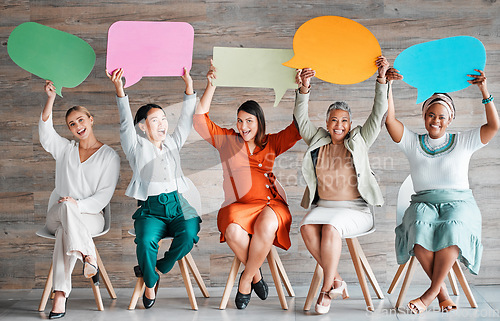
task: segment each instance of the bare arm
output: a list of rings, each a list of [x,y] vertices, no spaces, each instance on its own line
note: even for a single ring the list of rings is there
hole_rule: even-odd
[[[404,125],[396,118],[395,113],[394,101],[392,93],[392,86],[390,86],[388,93],[388,109],[387,116],[385,124],[388,131],[393,141],[397,143],[401,141],[403,135],[404,129]],[[398,72],[395,68],[389,68],[386,73],[386,76],[389,81],[398,80],[403,78]]]
[[[495,136],[499,129],[500,125],[499,115],[492,100],[485,104],[486,123],[481,127],[480,131],[481,143],[486,144]],[[475,69],[481,74],[477,75],[468,75],[469,77],[473,77],[474,79],[467,81],[472,84],[476,84],[479,88],[481,92],[483,99],[488,99],[490,96],[487,86],[486,77],[483,71]]]
[[[216,79],[216,69],[213,65],[212,60],[211,61],[211,65],[206,77],[207,77],[207,85],[204,93],[200,100],[196,109],[195,114],[204,114],[208,112],[210,108],[214,93],[215,93],[216,86],[212,84],[212,79]]]
[[[47,94],[48,97],[46,103],[42,112],[42,119],[45,123],[47,121],[52,112],[55,99],[56,95],[54,83],[46,79],[46,83],[44,89]]]
[[[111,80],[115,87],[116,91],[116,95],[121,98],[126,96],[124,91],[122,78],[124,70],[120,68],[112,72],[112,74],[110,74],[106,69],[106,73],[109,79]]]

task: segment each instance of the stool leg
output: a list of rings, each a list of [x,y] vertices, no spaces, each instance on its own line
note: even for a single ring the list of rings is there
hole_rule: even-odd
[[[402,301],[403,301],[406,294],[407,289],[408,289],[412,279],[414,271],[415,264],[415,256],[411,256],[410,261],[409,261],[407,270],[397,301],[395,307],[397,310],[401,305]]]
[[[209,298],[210,296],[208,291],[199,271],[195,262],[190,253],[188,253],[185,257],[187,264],[197,283],[201,291],[205,298]]]
[[[287,292],[290,297],[294,297],[296,295],[295,294],[292,287],[288,277],[285,269],[274,245],[271,249],[272,252],[273,250],[273,256],[275,257],[278,270],[279,274]]]
[[[389,294],[391,294],[400,281],[403,275],[403,271],[404,271],[407,265],[407,263],[405,263],[400,265],[399,265],[398,269],[389,288],[387,292]]]
[[[128,309],[130,310],[134,310],[136,308],[137,302],[141,294],[144,292],[145,288],[145,283],[143,277],[138,277],[137,280]]]
[[[448,278],[454,295],[456,296],[459,295],[458,286],[456,279],[456,276],[452,269],[451,269],[448,274]]]
[[[226,284],[221,301],[219,308],[219,309],[223,310],[226,309],[230,294],[234,284],[236,276],[238,272],[241,262],[235,255],[234,257],[228,277]]]
[[[194,310],[198,310],[198,308],[195,296],[190,277],[188,271],[187,263],[184,257],[183,259],[176,261],[179,265],[181,272],[186,290],[191,304],[191,308]]]
[[[466,282],[465,276],[459,266],[458,261],[456,261],[453,266],[453,269],[457,277],[458,281],[459,281],[466,296],[470,304],[471,308],[477,308],[477,304],[469,286],[467,280]]]
[[[98,311],[104,311],[104,309],[100,292],[99,288],[100,287],[95,285],[91,278],[89,280],[91,284],[92,289],[94,294],[95,301],[98,309]]]
[[[96,253],[97,261],[100,273],[100,277],[101,276],[104,283],[109,294],[112,299],[116,299],[117,297],[115,292],[108,275],[104,265],[99,254],[96,247],[95,252],[96,250]]]
[[[357,243],[357,239],[355,238],[351,239],[347,237],[346,241],[353,263],[365,300],[367,307],[368,311],[374,311],[374,309],[369,291],[365,275],[359,255]]]
[[[322,267],[318,264],[316,264],[316,266],[311,283],[306,299],[303,310],[305,311],[309,311],[310,309],[315,296],[320,288],[321,282],[323,278],[323,271]]]
[[[39,312],[43,312],[45,310],[46,304],[50,295],[51,295],[52,282],[53,278],[53,268],[52,263],[51,263],[49,271],[42,296],[40,302],[38,309]]]
[[[285,295],[281,284],[281,281],[276,263],[276,260],[273,251],[271,250],[268,255],[267,258],[268,262],[271,272],[275,285],[281,305],[282,309],[287,310],[288,308]]]
[[[383,292],[380,287],[372,270],[362,249],[361,245],[359,244],[359,240],[356,239],[357,247],[360,259],[364,270],[376,294],[379,299],[383,299],[384,297]]]

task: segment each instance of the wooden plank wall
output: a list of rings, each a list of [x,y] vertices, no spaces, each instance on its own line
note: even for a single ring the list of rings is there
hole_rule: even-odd
[[[54,116],[57,131],[66,137],[70,136],[63,119],[64,112],[73,105],[86,105],[95,115],[97,136],[121,155],[121,177],[112,202],[111,232],[95,241],[115,286],[130,287],[136,282],[131,268],[136,264],[134,239],[126,233],[132,226],[132,216],[136,202],[123,194],[132,175],[119,143],[119,119],[115,104],[113,88],[104,73],[108,27],[117,20],[188,21],[195,29],[194,61],[192,73],[199,96],[203,93],[206,73],[213,46],[280,48],[292,48],[293,35],[299,26],[311,18],[323,15],[337,15],[351,18],[369,28],[379,40],[383,52],[392,62],[401,51],[412,45],[449,36],[467,35],[479,38],[486,46],[488,59],[486,69],[491,93],[500,98],[500,4],[493,0],[428,1],[370,0],[328,1],[324,0],[300,1],[241,0],[173,1],[91,0],[83,1],[55,0],[2,0],[0,15],[0,229],[0,288],[38,288],[43,286],[51,260],[52,242],[36,237],[34,232],[44,224],[48,197],[54,186],[54,160],[39,145],[37,123],[46,96],[43,92],[44,81],[19,68],[7,57],[7,40],[11,31],[22,22],[33,21],[77,35],[89,43],[98,55],[95,68],[83,84],[73,89],[63,88],[64,98],[57,97]],[[195,182],[202,196],[205,210],[199,244],[193,249],[193,255],[208,286],[220,286],[224,284],[232,257],[227,245],[218,243],[219,236],[216,225],[216,213],[223,199],[221,184],[221,170],[216,152],[193,131],[182,154],[184,172]],[[361,243],[380,283],[389,283],[396,269],[394,250],[395,205],[398,187],[408,174],[408,162],[384,130],[371,150],[372,166],[378,176],[387,204],[376,212],[377,232],[361,239]],[[500,140],[497,136],[487,147],[475,153],[470,166],[470,181],[483,215],[483,235],[484,253],[480,275],[467,277],[474,284],[500,284],[499,228],[500,189],[499,176]],[[292,247],[288,252],[280,251],[281,257],[293,284],[304,285],[310,282],[315,263],[298,234],[298,224],[306,211],[298,205],[305,187],[299,170],[306,144],[300,142],[276,161],[275,172],[287,190],[293,218],[291,235]],[[223,126],[235,126],[235,109],[246,99],[257,99],[264,106],[270,133],[282,129],[291,121],[294,95],[290,89],[277,108],[272,108],[274,97],[272,89],[250,89],[218,88],[211,113],[214,120]],[[319,125],[324,124],[324,111],[333,100],[347,100],[354,110],[354,125],[360,124],[368,115],[373,99],[375,76],[359,84],[347,86],[332,85],[317,80],[313,82],[310,117]],[[181,78],[147,78],[127,90],[130,96],[133,112],[143,103],[155,102],[167,107],[172,129],[178,116],[183,86]],[[481,125],[485,119],[479,90],[474,86],[453,94],[458,108],[458,115],[450,130],[458,131]],[[402,82],[394,85],[398,116],[407,126],[418,131],[423,130],[419,106],[415,105],[416,90]],[[345,246],[340,263],[340,272],[347,281],[355,281],[355,274]],[[181,286],[182,282],[177,268],[166,276],[161,286]],[[427,284],[427,280],[419,268],[414,281]],[[428,69],[429,81],[439,80],[440,74]],[[82,277],[74,277],[74,286],[87,286]],[[267,265],[263,269],[270,279]],[[81,273],[78,265],[75,274]]]

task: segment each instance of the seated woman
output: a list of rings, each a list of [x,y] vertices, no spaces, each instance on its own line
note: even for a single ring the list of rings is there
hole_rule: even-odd
[[[110,147],[97,140],[93,132],[94,118],[85,107],[77,106],[70,108],[66,114],[66,123],[70,131],[76,139],[71,141],[58,135],[53,126],[52,117],[52,111],[56,95],[54,83],[46,80],[45,89],[48,97],[39,122],[39,138],[43,148],[53,156],[56,161],[56,175],[55,188],[49,199],[46,227],[56,237],[53,256],[53,289],[55,293],[52,310],[49,315],[49,319],[62,318],[65,314],[65,307],[67,299],[71,291],[71,274],[77,259],[84,261],[84,276],[98,282],[98,270],[95,247],[91,236],[103,232],[104,224],[103,210],[111,200],[119,177],[120,161],[118,154]]]
[[[469,83],[477,85],[482,95],[486,114],[486,124],[469,131],[452,134],[445,132],[455,116],[455,109],[453,101],[449,95],[437,92],[423,103],[422,112],[427,133],[422,135],[416,134],[403,125],[395,116],[392,92],[389,97],[389,107],[386,124],[389,134],[405,154],[409,161],[413,186],[416,193],[412,197],[411,204],[405,212],[402,222],[396,229],[396,252],[398,264],[403,264],[412,256],[416,256],[431,281],[430,287],[417,299],[410,301],[408,308],[414,313],[422,313],[437,296],[442,312],[454,310],[458,306],[450,299],[443,281],[458,257],[473,274],[478,274],[482,254],[481,233],[481,215],[469,186],[468,177],[468,168],[470,159],[473,153],[484,146],[492,139],[499,129],[499,117],[487,88],[486,79],[483,71],[477,70],[480,75],[467,75],[473,78]]]
[[[309,146],[304,156],[302,167],[302,172],[307,185],[301,204],[306,209],[313,205],[312,209],[306,214],[300,224],[300,231],[307,248],[324,271],[324,281],[315,307],[316,313],[323,314],[329,312],[331,300],[340,296],[348,298],[346,285],[337,271],[342,245],[341,237],[366,232],[373,227],[373,217],[369,206],[381,206],[383,202],[382,194],[369,164],[368,151],[380,132],[383,117],[387,110],[387,95],[389,86],[386,82],[386,72],[389,66],[385,57],[381,56],[375,61],[378,68],[378,74],[375,90],[375,99],[371,114],[362,126],[351,129],[351,111],[346,102],[336,102],[330,105],[326,114],[326,129],[316,127],[308,118],[308,107],[310,80],[316,73],[310,69],[299,70],[296,79],[300,86],[297,92],[294,113],[302,138]]]
[[[219,153],[223,169],[223,185],[225,200],[218,214],[217,220],[221,243],[226,241],[239,260],[245,265],[245,269],[241,275],[235,302],[238,309],[245,309],[250,300],[252,288],[262,300],[267,299],[268,289],[259,270],[273,244],[286,250],[291,246],[289,235],[291,220],[291,215],[284,197],[279,190],[281,188],[272,171],[275,158],[293,146],[300,138],[298,131],[293,122],[285,129],[275,134],[266,134],[264,112],[257,102],[250,100],[242,104],[237,111],[237,132],[233,129],[222,128],[211,121],[208,114],[215,89],[210,80],[215,78],[215,69],[212,65],[207,75],[207,86],[194,115],[194,126],[199,135],[216,148]]]
[[[186,86],[183,105],[178,123],[172,134],[167,134],[168,122],[164,110],[156,104],[148,104],[139,108],[133,120],[128,97],[124,91],[122,79],[124,69],[118,69],[108,76],[115,86],[120,117],[120,133],[121,145],[133,171],[133,176],[125,194],[138,200],[139,207],[132,216],[134,220],[136,251],[139,266],[134,267],[136,276],[143,276],[146,287],[143,297],[144,308],[149,309],[154,305],[159,285],[159,276],[155,269],[165,274],[171,270],[176,262],[188,254],[199,239],[198,235],[201,220],[196,211],[189,203],[199,202],[199,194],[190,180],[182,172],[179,152],[186,140],[192,128],[192,120],[196,104],[196,95],[193,89],[193,82],[189,73],[185,68],[182,78]],[[170,247],[162,259],[157,259],[159,241],[166,236],[174,237]]]

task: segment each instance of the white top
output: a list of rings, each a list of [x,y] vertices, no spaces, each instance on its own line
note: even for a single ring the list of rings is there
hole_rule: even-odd
[[[184,95],[182,110],[177,126],[172,134],[168,134],[162,144],[162,149],[160,150],[143,135],[138,134],[134,125],[132,115],[129,104],[128,96],[116,98],[120,117],[120,136],[122,147],[131,167],[133,171],[133,176],[125,194],[130,197],[140,200],[146,200],[149,196],[153,196],[178,190],[181,193],[185,193],[195,186],[184,175],[181,168],[179,151],[184,144],[192,128],[193,117],[196,105],[196,94]]]
[[[45,123],[40,116],[39,125],[39,136],[40,142],[44,149],[51,154],[56,161],[55,184],[55,188],[49,200],[48,210],[57,202],[60,197],[70,196],[77,201],[80,212],[85,213],[99,213],[110,201],[112,197],[119,177],[120,165],[120,159],[117,153],[110,147],[106,145],[102,146],[84,162],[80,162],[79,149],[79,143],[72,140],[71,141],[58,135],[53,126],[52,113]]]
[[[472,130],[454,134],[445,133],[442,138],[434,139],[430,138],[428,134],[418,135],[405,127],[401,141],[397,144],[405,154],[409,161],[412,181],[415,192],[434,189],[469,189],[468,172],[470,159],[473,153],[486,145],[481,142],[480,133],[480,127]]]

